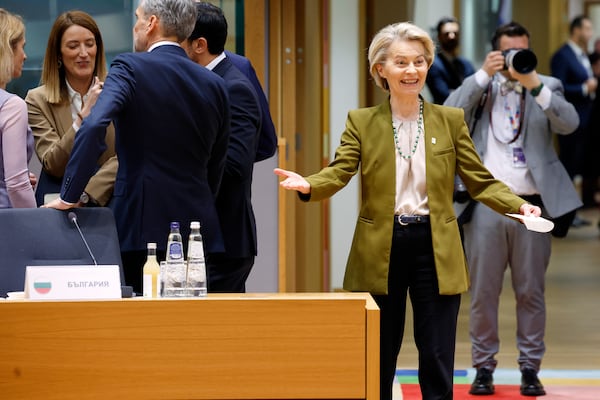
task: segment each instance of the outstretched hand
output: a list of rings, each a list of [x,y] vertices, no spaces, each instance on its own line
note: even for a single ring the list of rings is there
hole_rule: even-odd
[[[280,182],[280,186],[288,190],[295,190],[301,193],[305,194],[309,194],[311,190],[310,184],[300,175],[294,172],[278,168],[274,168],[274,173],[277,175],[286,178]]]

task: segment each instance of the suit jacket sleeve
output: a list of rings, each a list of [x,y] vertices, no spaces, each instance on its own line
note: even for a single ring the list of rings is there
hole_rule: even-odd
[[[252,174],[255,157],[257,141],[257,133],[260,127],[261,119],[260,109],[255,94],[250,86],[247,86],[235,81],[227,82],[230,99],[235,99],[235,101],[231,101],[231,130],[229,141],[225,171],[227,175],[241,180],[250,178]]]
[[[42,91],[34,89],[28,92],[26,99],[28,110],[28,118],[35,140],[35,150],[46,173],[59,178],[63,176],[72,149],[75,136],[75,131],[70,123],[69,128],[59,133],[57,122],[51,111],[50,107],[44,98]]]
[[[550,106],[544,112],[550,124],[550,129],[553,133],[566,135],[571,133],[576,130],[579,125],[579,116],[573,104],[567,101],[564,95],[563,86],[560,80],[550,77],[540,77],[542,81],[552,92]]]
[[[352,113],[349,113],[346,122],[346,128],[341,136],[340,143],[335,152],[334,160],[326,167],[319,172],[306,178],[311,186],[311,191],[309,196],[299,196],[303,200],[318,201],[331,196],[341,189],[346,186],[350,179],[357,173],[361,158],[361,142],[360,133],[352,117]]]
[[[64,201],[75,203],[79,198],[90,178],[95,173],[97,160],[106,149],[106,129],[119,112],[133,95],[135,91],[135,77],[132,69],[128,64],[127,56],[117,56],[113,62],[104,84],[103,90],[98,99],[91,114],[84,120],[75,138],[71,155],[66,168],[61,191],[61,197]]]
[[[223,101],[227,104],[222,109],[224,110],[224,114],[219,132],[215,139],[207,167],[208,179],[208,183],[212,193],[216,197],[218,193],[222,177],[225,170],[227,159],[227,152],[231,129],[231,114],[229,96],[226,90],[223,90]]]
[[[270,108],[262,87],[254,69],[252,65],[248,59],[242,56],[226,51],[226,55],[232,62],[248,79],[252,84],[258,98],[260,105],[261,113],[261,127],[255,159],[255,162],[261,161],[271,157],[275,154],[277,147],[277,136],[270,112]]]
[[[575,53],[566,44],[555,53],[551,59],[551,74],[562,82],[564,86],[565,93],[569,99],[585,100],[586,96],[584,95],[582,86],[587,77],[587,74],[576,58]],[[576,78],[580,75],[580,79]]]
[[[270,108],[266,97],[253,67],[250,64],[247,76],[254,87],[260,103],[261,113],[261,129],[255,159],[256,162],[264,160],[271,157],[275,154],[277,147],[277,137],[270,112]]]

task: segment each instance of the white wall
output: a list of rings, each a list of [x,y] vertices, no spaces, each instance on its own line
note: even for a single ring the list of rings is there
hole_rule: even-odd
[[[460,17],[453,14],[453,0],[421,0],[415,1],[414,10],[415,14],[412,20],[415,24],[424,29],[431,35],[433,40],[436,41],[436,36],[437,34],[436,29],[439,19],[446,16],[451,17],[453,16],[458,18]]]
[[[277,154],[271,158],[255,164],[254,169],[252,189],[252,202],[256,220],[258,251],[255,263],[246,283],[247,292],[258,292],[265,293],[278,291],[278,180],[272,171],[277,165]]]
[[[333,159],[335,151],[340,142],[341,133],[343,132],[348,111],[357,108],[359,103],[359,79],[364,75],[359,71],[357,59],[365,53],[359,47],[359,0],[330,0],[330,64],[329,68],[330,80],[330,98],[329,102],[330,112],[330,158]],[[358,176],[355,176],[346,187],[331,198],[330,207],[330,231],[329,236],[331,255],[331,289],[342,288],[344,272],[358,213],[359,198],[358,185]]]

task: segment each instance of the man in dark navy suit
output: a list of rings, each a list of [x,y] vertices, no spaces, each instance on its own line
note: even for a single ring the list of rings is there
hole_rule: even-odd
[[[464,57],[460,56],[458,52],[460,33],[460,26],[458,20],[453,17],[444,17],[437,23],[437,36],[439,48],[433,63],[430,68],[426,80],[428,88],[433,98],[433,102],[442,105],[451,92],[459,87],[465,78],[475,73],[474,66]]]
[[[250,81],[231,61],[224,51],[227,35],[227,22],[221,8],[207,2],[197,2],[198,15],[195,27],[189,38],[181,44],[192,60],[212,71],[224,79],[229,95],[231,107],[231,133],[227,153],[225,170],[219,191],[217,195],[216,205],[225,244],[225,252],[207,255],[208,277],[208,292],[245,292],[245,282],[252,268],[257,251],[257,240],[255,220],[251,199],[252,174],[261,130],[261,109],[258,97]]]
[[[135,14],[137,19],[133,29],[135,53],[122,54],[114,59],[93,113],[84,120],[76,137],[72,153],[64,177],[60,198],[46,206],[61,209],[76,207],[85,185],[92,174],[98,157],[106,147],[104,140],[106,126],[113,120],[116,128],[116,151],[119,162],[112,206],[119,236],[126,282],[137,292],[141,292],[141,277],[148,242],[157,242],[160,253],[165,251],[170,221],[180,221],[183,238],[188,236],[190,221],[200,221],[203,227],[206,255],[225,251],[215,205],[215,200],[224,170],[230,127],[229,115],[230,111],[229,98],[224,82],[219,76],[191,61],[179,43],[185,40],[193,30],[197,13],[194,0],[141,0]]]
[[[590,135],[597,133],[589,131],[594,99],[598,82],[593,73],[588,56],[588,44],[593,35],[593,28],[591,20],[584,16],[577,16],[570,23],[569,31],[570,39],[553,54],[551,61],[551,72],[553,76],[561,80],[564,87],[565,98],[574,105],[578,113],[580,121],[578,129],[571,135],[558,135],[559,151],[559,157],[572,180],[577,175],[582,177],[582,191],[584,203],[589,205],[592,194],[588,194],[588,187],[591,187],[589,175],[591,171],[586,171],[584,167],[589,156],[596,157],[595,150],[586,148]],[[574,227],[590,224],[590,222],[577,217],[573,222]]]
[[[258,162],[269,158],[273,156],[277,149],[277,136],[270,112],[269,104],[259,80],[251,63],[246,57],[225,50],[225,54],[230,60],[249,80],[252,84],[260,102],[261,113],[262,117],[261,122],[261,127],[255,161]]]

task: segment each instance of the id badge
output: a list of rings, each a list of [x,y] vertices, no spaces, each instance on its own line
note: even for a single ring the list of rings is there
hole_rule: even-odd
[[[526,160],[523,150],[521,147],[515,147],[511,150],[513,150],[513,167],[518,168],[525,168],[527,167]]]

